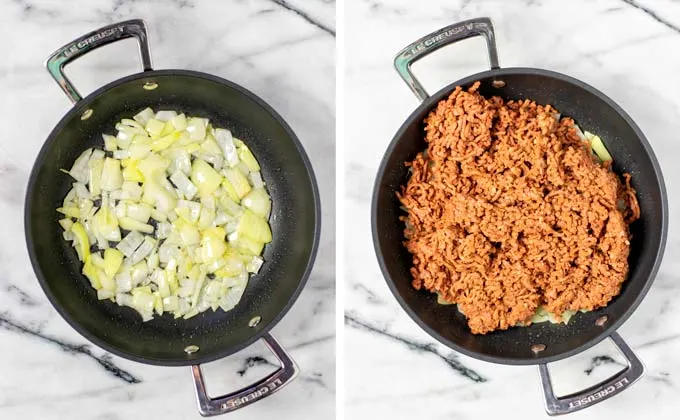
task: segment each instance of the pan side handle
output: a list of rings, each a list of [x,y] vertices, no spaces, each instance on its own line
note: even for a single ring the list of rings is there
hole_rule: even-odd
[[[95,49],[119,40],[133,37],[138,39],[144,71],[151,71],[152,67],[146,25],[142,19],[133,19],[106,26],[84,35],[56,50],[45,62],[48,71],[73,103],[80,101],[82,97],[64,73],[63,69],[65,65]]]
[[[482,36],[486,39],[491,69],[499,69],[494,29],[490,19],[485,17],[468,20],[453,24],[431,33],[407,46],[398,53],[394,60],[395,69],[420,101],[424,101],[430,96],[411,71],[412,64],[422,58],[443,47],[474,36]]]
[[[566,414],[574,412],[588,407],[612,397],[623,391],[637,381],[644,374],[644,366],[641,361],[632,350],[618,334],[615,332],[609,337],[627,360],[628,366],[622,371],[598,384],[576,393],[561,397],[556,397],[553,390],[547,364],[540,364],[539,369],[547,414],[551,416]]]
[[[299,372],[297,365],[274,337],[266,333],[262,338],[265,344],[278,360],[281,367],[270,375],[259,381],[240,390],[215,398],[211,398],[207,395],[207,391],[203,374],[199,365],[192,365],[192,371],[198,405],[200,414],[205,417],[229,413],[251,404],[276,392],[292,381]]]

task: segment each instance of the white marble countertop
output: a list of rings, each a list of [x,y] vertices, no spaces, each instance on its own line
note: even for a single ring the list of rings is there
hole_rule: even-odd
[[[0,38],[5,41],[4,58],[0,64],[0,120],[4,131],[0,139],[0,218],[4,221],[0,252],[3,269],[0,280],[0,419],[194,419],[198,417],[189,368],[168,368],[148,366],[112,356],[88,342],[65,323],[48,302],[33,274],[25,247],[22,221],[25,186],[35,157],[43,141],[71,105],[43,67],[43,62],[54,49],[96,28],[124,19],[141,18],[147,20],[154,69],[182,68],[209,72],[233,81],[258,94],[283,116],[300,138],[314,166],[322,197],[323,220],[321,244],[315,268],[303,293],[289,313],[272,331],[302,368],[301,376],[281,392],[227,416],[231,419],[275,418],[288,419],[300,418],[301,412],[314,418],[332,418],[335,406],[335,386],[334,191],[335,163],[333,154],[327,151],[334,149],[335,79],[335,5],[332,0],[296,1],[265,0],[212,2],[193,0],[104,0],[72,2],[20,0],[0,2]],[[141,70],[136,43],[128,40],[97,50],[65,70],[83,95],[106,83]],[[268,373],[274,360],[261,343],[232,356],[204,366],[211,396],[232,391]]]
[[[377,167],[396,130],[419,103],[392,68],[393,56],[407,44],[437,29],[460,20],[484,16],[493,18],[501,67],[539,67],[571,75],[599,89],[623,107],[644,131],[661,163],[673,214],[680,196],[680,141],[680,85],[677,78],[680,73],[680,2],[604,0],[600,1],[480,1],[444,0],[421,2],[406,0],[346,2],[347,56],[345,114],[348,135],[345,148],[346,170],[344,214],[346,218],[345,276],[346,280],[345,301],[346,417],[354,419],[384,418],[397,419],[545,419],[537,368],[494,365],[463,356],[440,344],[416,326],[392,296],[382,276],[373,251],[370,224],[370,197]],[[569,420],[646,418],[665,419],[677,418],[680,402],[677,397],[680,384],[680,292],[679,271],[680,233],[678,224],[671,220],[664,262],[651,289],[641,305],[619,331],[648,368],[642,380],[618,396],[570,416]],[[486,47],[481,37],[439,51],[413,66],[424,86],[431,91],[473,73],[488,69]],[[576,357],[551,366],[558,394],[570,393],[607,377],[622,367],[605,342]]]

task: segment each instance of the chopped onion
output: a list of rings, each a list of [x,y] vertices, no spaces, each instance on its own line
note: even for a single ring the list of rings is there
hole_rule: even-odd
[[[120,241],[116,247],[116,249],[120,250],[125,256],[129,258],[144,241],[144,236],[136,231],[132,231],[127,235]]]
[[[159,110],[155,115],[155,119],[165,122],[169,121],[177,117],[177,112],[172,110]]]
[[[68,173],[75,181],[57,211],[65,216],[59,220],[64,239],[71,242],[83,264],[82,272],[87,277],[100,300],[111,299],[119,305],[135,309],[145,321],[169,312],[173,317],[188,319],[210,308],[230,310],[238,303],[247,285],[249,273],[258,273],[264,262],[261,256],[265,244],[273,239],[268,219],[271,208],[271,200],[262,181],[259,164],[244,142],[233,137],[229,130],[212,127],[207,119],[166,110],[155,113],[151,108],[147,108],[115,124],[116,136],[102,134],[103,148],[87,149],[75,161]]]
[[[70,175],[77,181],[81,183],[87,183],[89,175],[89,166],[88,164],[92,153],[92,149],[87,149],[77,158],[69,172]]]
[[[219,129],[215,129],[215,138],[217,142],[222,149],[223,154],[229,166],[234,166],[239,163],[239,159],[237,151],[233,141],[232,133],[229,130],[217,128]]]
[[[137,249],[129,258],[129,263],[133,265],[141,261],[149,255],[153,250],[156,244],[155,240],[146,235],[143,242]]]
[[[261,176],[260,172],[251,172],[248,176],[250,181],[253,186],[253,188],[264,188],[264,183]]]
[[[119,160],[125,159],[130,157],[130,151],[128,150],[114,150],[112,154],[113,158]]]
[[[112,158],[105,158],[102,172],[101,177],[101,189],[105,191],[114,191],[118,189],[122,186],[124,180],[122,174],[120,165],[120,161]]]
[[[113,136],[105,134],[103,134],[104,146],[105,150],[108,151],[113,152],[117,150],[117,138]]]
[[[154,112],[150,107],[149,109],[148,107],[141,111],[133,117],[134,120],[141,124],[146,124],[147,121],[155,116]]]
[[[176,171],[173,175],[170,176],[170,180],[178,189],[183,195],[183,196],[189,200],[193,199],[198,192],[198,188],[194,185],[184,173],[180,171]]]

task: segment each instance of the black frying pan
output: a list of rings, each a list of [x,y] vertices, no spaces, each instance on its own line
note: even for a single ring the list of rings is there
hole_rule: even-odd
[[[46,62],[48,69],[75,105],[61,120],[48,137],[39,153],[30,176],[25,205],[25,231],[30,258],[37,277],[49,300],[68,323],[89,340],[114,354],[142,363],[170,366],[192,365],[200,414],[211,415],[225,413],[249,404],[271,394],[293,379],[298,367],[268,332],[288,311],[300,293],[309,275],[317,250],[320,228],[320,208],[318,190],[311,165],[298,139],[290,128],[274,110],[254,94],[231,82],[208,74],[183,70],[152,70],[145,26],[142,20],[131,20],[105,27],[84,36],[59,49]],[[116,122],[125,117],[130,118],[145,107],[174,110],[208,118],[217,126],[228,128],[249,146],[261,165],[263,178],[271,195],[273,240],[264,250],[265,262],[260,272],[251,278],[241,302],[231,311],[207,311],[187,320],[176,320],[168,314],[144,323],[135,311],[108,301],[98,301],[95,292],[81,272],[82,265],[70,245],[62,239],[56,211],[74,181],[59,168],[69,168],[82,151],[92,146],[103,147],[101,133],[111,133]],[[82,99],[61,71],[65,64],[100,46],[128,37],[138,38],[145,71],[112,82]],[[213,399],[207,396],[200,365],[232,354],[252,344],[262,338],[282,364],[281,368],[265,379],[234,393]]]
[[[420,327],[442,343],[459,352],[489,362],[516,365],[539,364],[548,415],[562,414],[578,410],[615,395],[637,380],[643,374],[644,366],[615,331],[634,311],[651,285],[661,261],[667,233],[668,213],[667,197],[659,165],[644,135],[628,115],[604,94],[576,79],[550,71],[532,68],[499,68],[492,24],[487,17],[454,24],[428,35],[403,49],[395,60],[395,67],[422,103],[406,120],[392,140],[378,170],[372,204],[372,224],[374,244],[380,266],[390,288],[401,305]],[[495,95],[508,99],[530,98],[541,104],[551,104],[564,115],[574,118],[581,128],[600,135],[614,159],[614,171],[631,173],[633,186],[637,191],[642,217],[631,225],[632,241],[629,259],[630,272],[620,294],[606,307],[596,311],[574,315],[567,326],[544,323],[481,335],[474,335],[469,331],[465,317],[452,305],[439,305],[435,294],[415,290],[411,285],[411,256],[403,245],[403,223],[398,220],[403,213],[395,194],[408,178],[408,169],[403,165],[427,147],[424,139],[423,120],[439,101],[447,97],[457,86],[468,87],[476,81],[481,81],[480,94],[489,97]],[[477,35],[485,36],[489,51],[491,70],[475,74],[450,84],[432,96],[428,95],[410,71],[411,63],[444,46]],[[586,390],[557,399],[552,390],[547,364],[581,352],[608,337],[612,339],[629,361],[629,367],[611,378]]]

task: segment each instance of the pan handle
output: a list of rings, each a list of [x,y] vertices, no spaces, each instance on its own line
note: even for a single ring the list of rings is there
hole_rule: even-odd
[[[539,364],[539,369],[547,414],[551,416],[566,414],[580,410],[610,398],[620,393],[637,381],[644,374],[644,365],[632,350],[618,334],[615,332],[609,337],[627,360],[628,366],[622,371],[598,384],[581,391],[562,397],[556,397],[553,390],[547,364]]]
[[[152,67],[146,25],[142,19],[133,19],[106,26],[84,35],[56,50],[45,62],[48,71],[73,103],[80,101],[82,97],[63,72],[64,66],[74,60],[97,48],[122,39],[135,37],[139,43],[144,71],[151,71]]]
[[[205,417],[229,413],[251,404],[276,392],[292,381],[299,372],[298,366],[273,336],[267,333],[262,338],[269,349],[279,361],[281,365],[279,369],[267,377],[240,390],[215,398],[210,398],[207,394],[205,382],[200,365],[192,365],[192,371],[198,405],[200,414]]]
[[[489,18],[484,17],[464,21],[450,25],[425,36],[402,49],[395,58],[394,65],[398,73],[421,102],[425,101],[430,96],[411,71],[411,65],[418,60],[443,47],[474,36],[482,36],[486,39],[491,69],[498,69],[499,66],[493,26]]]

